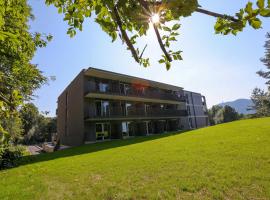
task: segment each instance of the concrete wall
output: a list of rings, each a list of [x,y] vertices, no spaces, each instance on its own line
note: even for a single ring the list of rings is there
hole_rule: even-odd
[[[71,83],[59,97],[58,100],[58,127],[58,131],[60,138],[60,142],[65,145],[72,146],[80,145],[84,143],[84,75],[83,70]]]
[[[57,133],[61,141],[60,141],[62,144],[64,139],[65,141],[66,129],[66,116],[67,118],[66,111],[67,113],[66,97],[67,93],[65,92],[63,92],[58,98],[57,118]]]
[[[205,99],[201,94],[187,91],[185,91],[185,95],[188,100],[186,105],[188,110],[190,111],[188,114],[188,118],[187,118],[189,126],[190,125],[192,126],[189,128],[199,128],[203,127],[208,126],[208,116],[206,112],[207,111],[206,104],[204,104]]]
[[[95,127],[95,123],[91,122],[85,122],[84,127],[84,141],[87,142],[92,142],[96,141],[96,134]]]
[[[189,117],[183,117],[181,118],[180,119],[180,123],[179,121],[180,125],[180,129],[182,130],[186,130],[190,129],[188,118]]]
[[[208,117],[196,117],[197,127],[198,128],[200,128],[204,127],[208,125]]]

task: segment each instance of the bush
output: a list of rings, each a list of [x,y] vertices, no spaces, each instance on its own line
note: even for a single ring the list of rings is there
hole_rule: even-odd
[[[0,170],[2,169],[11,168],[17,165],[19,160],[21,159],[23,155],[24,150],[25,149],[21,146],[3,145],[0,145]]]

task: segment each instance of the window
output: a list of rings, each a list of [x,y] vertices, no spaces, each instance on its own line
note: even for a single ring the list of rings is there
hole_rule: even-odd
[[[102,132],[102,124],[96,124],[96,132]]]
[[[122,122],[122,136],[124,137],[128,137],[129,135],[129,130],[128,123],[130,122]]]
[[[108,123],[97,123],[96,126],[96,140],[102,140],[109,139],[110,137],[110,124]]]
[[[181,95],[180,91],[174,91],[174,95],[178,97],[179,99],[181,96]]]
[[[141,94],[145,95],[146,93],[146,88],[145,87],[141,87]]]
[[[120,83],[120,94],[125,94],[124,84],[122,83]]]
[[[151,110],[151,105],[147,104],[145,104],[145,112],[146,114],[150,114]]]
[[[104,117],[109,116],[109,101],[105,101],[99,100],[97,101],[96,102],[96,116]]]
[[[102,110],[102,116],[109,116],[109,102],[107,101],[101,101],[102,108],[101,106]]]
[[[126,103],[126,116],[128,116],[131,112],[132,104],[130,103]]]
[[[99,91],[102,92],[108,92],[109,90],[109,85],[106,83],[104,83],[100,82],[99,85]]]
[[[127,84],[124,85],[124,90],[126,95],[131,93],[131,86]]]

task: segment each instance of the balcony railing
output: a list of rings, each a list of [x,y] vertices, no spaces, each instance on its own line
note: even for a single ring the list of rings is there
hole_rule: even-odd
[[[150,117],[148,118],[155,117],[180,117],[187,116],[187,111],[185,110],[150,110],[146,112],[144,110],[140,109],[133,109],[126,111],[128,112],[123,112],[120,110],[115,109],[111,109],[110,112],[105,113],[93,114],[85,114],[85,119],[105,118],[130,118],[134,117],[138,118],[143,117]]]
[[[157,91],[147,90],[147,89],[143,91],[132,88],[123,92],[120,91],[120,89],[114,89],[110,88],[103,92],[104,91],[99,91],[99,89],[88,89],[86,92],[86,94],[91,93],[97,93],[104,94],[117,95],[134,97],[147,98],[155,99],[168,100],[184,102],[186,102],[186,97],[183,95],[178,95],[161,91]]]

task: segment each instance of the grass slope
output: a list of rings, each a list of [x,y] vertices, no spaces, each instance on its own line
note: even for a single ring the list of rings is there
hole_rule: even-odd
[[[180,134],[173,134],[158,136],[144,137],[127,140],[109,142],[83,146],[54,153],[34,157],[31,163],[0,172],[0,199],[270,199],[270,118],[262,118],[264,119],[245,120],[187,132]]]

